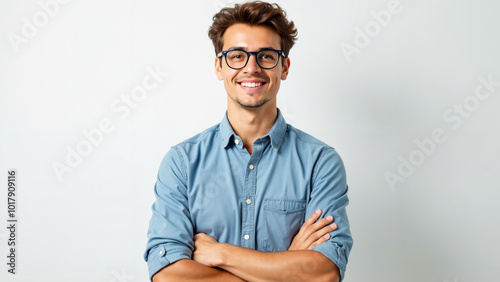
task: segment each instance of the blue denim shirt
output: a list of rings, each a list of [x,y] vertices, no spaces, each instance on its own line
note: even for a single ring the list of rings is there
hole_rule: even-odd
[[[304,221],[317,209],[322,209],[322,216],[332,215],[339,228],[331,233],[331,239],[313,248],[333,261],[339,268],[343,279],[350,250],[353,244],[346,212],[348,201],[345,169],[341,159],[334,149],[311,136],[287,124],[278,109],[278,118],[269,133],[254,142],[252,156],[244,148],[240,137],[235,134],[228,121],[226,114],[222,122],[175,146],[168,152],[161,163],[154,191],[156,200],[152,207],[153,214],[149,224],[147,248],[144,257],[148,264],[150,277],[167,265],[181,259],[191,259],[194,247],[193,236],[201,231],[221,242],[265,252],[275,252],[287,250]]]

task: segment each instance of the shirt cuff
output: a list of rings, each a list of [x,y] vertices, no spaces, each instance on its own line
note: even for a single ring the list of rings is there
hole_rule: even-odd
[[[331,260],[331,261],[335,263],[339,269],[341,277],[339,278],[341,282],[344,278],[347,261],[347,255],[345,250],[345,246],[340,246],[335,243],[325,242],[313,248],[315,250],[321,253]]]
[[[166,248],[166,244],[162,244],[154,247],[150,250],[147,258],[146,259],[147,262],[150,281],[152,281],[153,274],[155,274],[163,268],[181,259],[191,259],[191,256],[186,251],[185,247],[177,246],[169,246],[169,249]]]

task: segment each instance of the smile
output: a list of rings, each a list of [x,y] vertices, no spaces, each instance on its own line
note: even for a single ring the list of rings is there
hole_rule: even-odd
[[[260,87],[266,83],[267,82],[243,82],[239,83],[242,87],[249,88],[255,88]]]

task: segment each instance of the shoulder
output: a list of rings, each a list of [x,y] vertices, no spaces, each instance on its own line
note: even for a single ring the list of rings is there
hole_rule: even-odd
[[[201,132],[181,142],[173,146],[174,149],[184,151],[188,151],[192,149],[197,147],[210,146],[212,142],[217,141],[221,141],[220,134],[220,124],[215,124],[217,125],[212,126]]]
[[[217,124],[179,143],[172,146],[168,151],[164,157],[162,161],[162,166],[170,164],[174,164],[179,167],[185,168],[187,160],[191,154],[196,152],[205,151],[215,144],[213,142],[217,140],[220,142],[219,128],[220,124]]]
[[[294,146],[309,158],[313,160],[315,164],[315,170],[319,169],[321,166],[328,167],[343,167],[343,163],[342,159],[335,149],[335,148],[322,141],[315,137],[293,126],[288,124],[287,130],[288,140]]]
[[[335,152],[335,149],[331,146],[322,141],[315,137],[289,124],[287,124],[287,132],[289,137],[292,141],[296,142],[301,145],[308,147],[311,147],[317,150],[326,151],[331,151]]]

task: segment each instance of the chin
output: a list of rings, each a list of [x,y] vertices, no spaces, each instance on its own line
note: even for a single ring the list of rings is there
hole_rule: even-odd
[[[241,102],[243,101],[237,101],[237,102],[241,107],[251,109],[255,108],[259,108],[265,105],[268,101],[262,101],[251,103]]]

